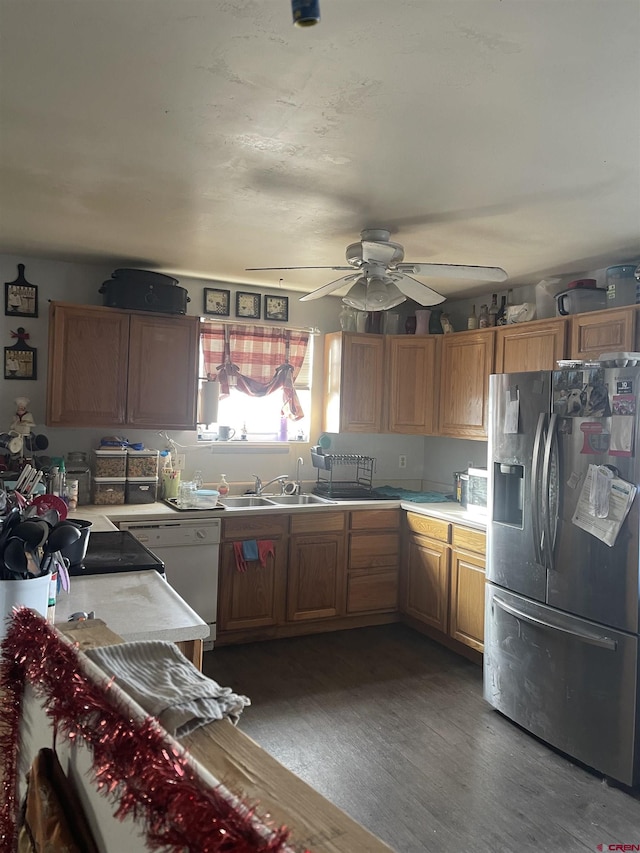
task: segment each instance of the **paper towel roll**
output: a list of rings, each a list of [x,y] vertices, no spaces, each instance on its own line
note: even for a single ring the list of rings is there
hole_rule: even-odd
[[[219,381],[205,381],[200,390],[200,399],[198,423],[205,424],[217,423],[218,419],[219,387]]]

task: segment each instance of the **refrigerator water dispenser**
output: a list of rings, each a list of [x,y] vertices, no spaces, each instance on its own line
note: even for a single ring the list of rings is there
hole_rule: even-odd
[[[524,477],[524,466],[498,462],[494,462],[493,520],[523,528],[523,499]]]

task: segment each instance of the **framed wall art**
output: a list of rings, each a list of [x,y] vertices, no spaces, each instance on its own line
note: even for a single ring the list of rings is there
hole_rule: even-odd
[[[18,340],[13,346],[4,348],[4,380],[37,380],[37,350],[29,346],[25,341],[30,337],[23,327],[18,327],[17,331],[10,334]]]
[[[260,319],[261,313],[261,304],[260,295],[247,292],[236,292],[236,316],[241,318],[252,319]]]
[[[230,316],[230,290],[210,288],[204,288],[204,313],[209,315],[226,316]]]
[[[288,297],[272,295],[264,295],[264,319],[278,321],[288,321]]]
[[[38,288],[27,281],[24,275],[25,264],[18,264],[18,277],[12,282],[5,283],[5,315],[9,316],[26,317],[38,317]]]

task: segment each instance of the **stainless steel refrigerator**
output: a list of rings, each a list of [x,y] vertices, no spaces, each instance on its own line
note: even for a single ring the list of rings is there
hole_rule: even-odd
[[[484,666],[484,697],[494,708],[546,742],[609,777],[631,786],[640,783],[639,604],[639,499],[632,494],[640,482],[640,399],[640,368],[625,367],[493,375],[490,380],[490,408],[487,567]],[[621,492],[628,513],[622,522],[615,523]]]

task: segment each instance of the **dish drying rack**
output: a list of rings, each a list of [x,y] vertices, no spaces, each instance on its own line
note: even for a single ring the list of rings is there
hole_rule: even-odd
[[[312,464],[317,469],[317,479],[314,493],[329,498],[354,498],[372,493],[373,487],[373,475],[376,465],[376,458],[357,454],[324,454],[321,447],[313,447],[311,451]]]

